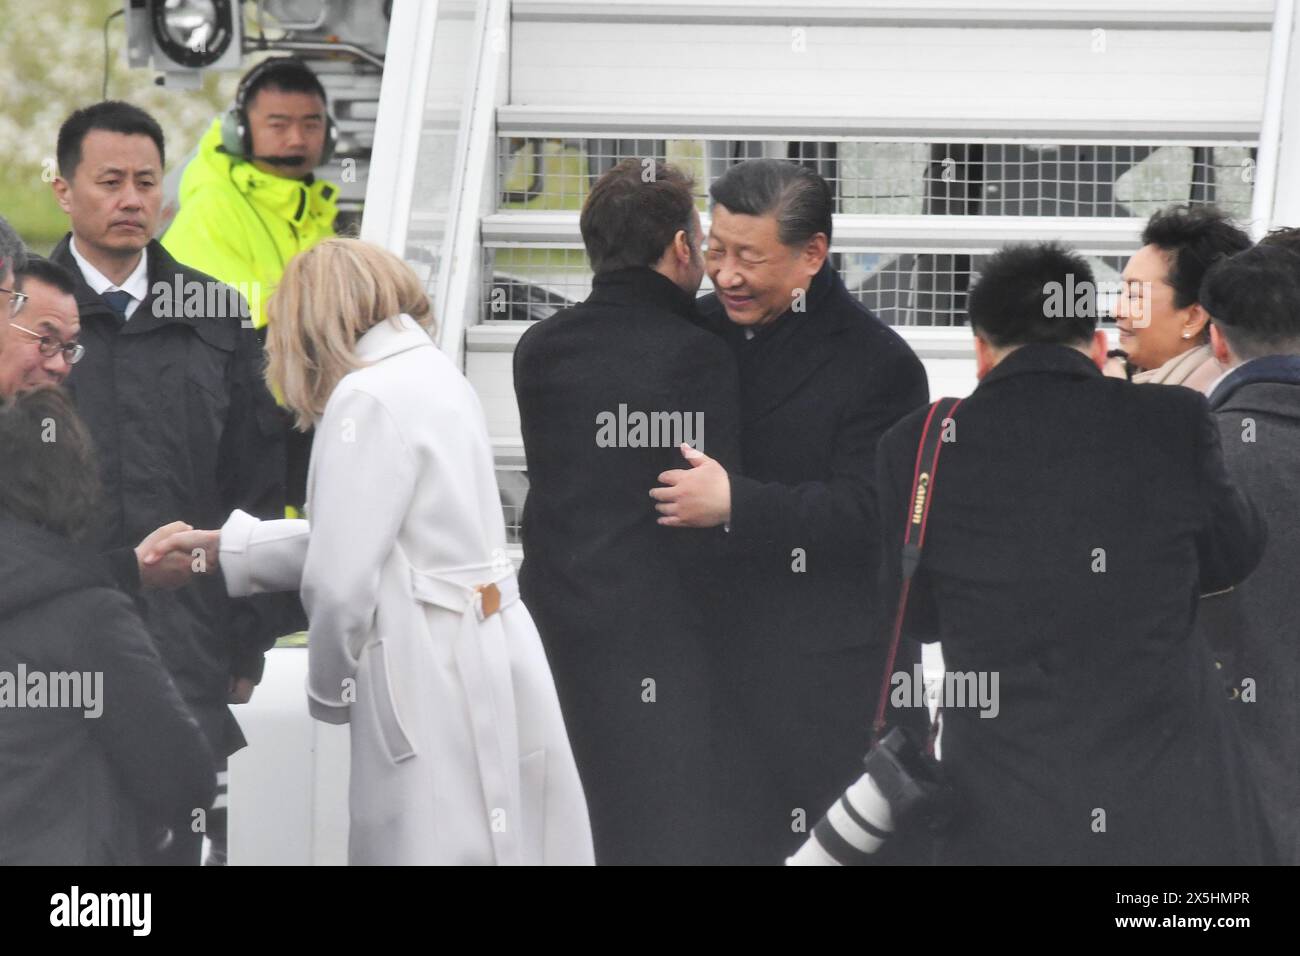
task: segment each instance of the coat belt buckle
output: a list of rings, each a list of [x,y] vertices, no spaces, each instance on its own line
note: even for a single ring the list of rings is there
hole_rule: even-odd
[[[501,595],[498,586],[494,583],[474,586],[474,591],[481,597],[482,619],[486,619],[496,613],[500,609],[501,601]]]

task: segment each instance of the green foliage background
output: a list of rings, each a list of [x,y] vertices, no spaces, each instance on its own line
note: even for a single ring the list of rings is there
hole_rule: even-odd
[[[0,0],[0,184],[0,210],[36,253],[46,253],[66,231],[66,219],[55,203],[48,180],[59,125],[73,110],[101,100],[104,78],[104,21],[109,14],[124,7],[121,0]],[[125,66],[125,27],[121,16],[108,25],[108,98],[126,100],[152,113],[162,126],[166,137],[168,170],[181,163],[214,116],[228,105],[239,77],[237,73],[208,75],[200,91],[176,91],[154,85],[154,72]]]

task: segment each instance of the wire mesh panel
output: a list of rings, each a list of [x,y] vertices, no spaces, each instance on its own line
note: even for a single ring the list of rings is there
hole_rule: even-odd
[[[966,294],[977,279],[988,254],[916,252],[880,253],[840,252],[832,259],[853,296],[888,325],[896,326],[957,326],[966,324]],[[1085,256],[1093,271],[1098,312],[1104,318],[1112,317],[1114,300],[1120,291],[1119,278],[1126,260],[1124,256]]]
[[[696,193],[702,209],[707,195],[706,155],[703,142],[686,140],[567,139],[530,139],[502,137],[498,140],[497,163],[500,207],[504,210],[579,210],[592,184],[623,159],[634,158],[650,163],[657,161],[668,162],[689,173],[696,179]]]
[[[708,184],[733,164],[760,156],[786,158],[810,165],[833,185],[837,213],[854,215],[914,215],[1095,218],[1142,217],[1176,203],[1214,203],[1232,216],[1247,217],[1253,191],[1254,147],[1232,146],[817,141],[813,142],[621,139],[533,139],[500,137],[498,162],[501,208],[511,210],[578,210],[598,177],[625,158],[669,161],[694,176],[700,208],[706,207]],[[964,323],[966,294],[986,253],[915,251],[865,253],[837,246],[833,260],[854,295],[889,324],[903,326],[948,326]],[[484,250],[483,320],[536,320],[590,294],[590,275],[580,247],[502,245]],[[1092,258],[1099,282],[1116,281],[1124,259]]]
[[[858,252],[850,250],[832,254],[832,265],[841,275],[852,295],[887,324],[901,326],[952,326],[965,324],[966,295],[989,253],[949,252]],[[583,252],[574,248],[490,247],[484,250],[483,274],[485,278],[483,320],[538,320],[589,296],[592,277]],[[1085,256],[1093,268],[1102,316],[1111,315],[1110,302],[1119,290],[1119,276],[1126,260],[1124,256]],[[701,296],[713,290],[706,276],[700,290]]]
[[[483,249],[483,289],[481,318],[485,321],[504,320],[525,321],[546,318],[562,307],[584,299],[590,294],[591,276],[584,249],[556,246],[533,246],[489,247]]]
[[[591,292],[592,276],[583,248],[555,246],[488,246],[483,249],[483,306],[481,317],[482,321],[534,321],[548,317],[559,309],[586,299]],[[712,292],[712,285],[706,275],[698,293],[702,295]]]
[[[958,214],[1023,216],[1145,217],[1158,209],[1178,203],[1216,203],[1231,215],[1244,216],[1249,212],[1254,166],[1250,147],[1096,145],[950,144],[933,146],[926,174],[931,207],[925,211]]]
[[[1014,216],[1145,217],[1158,208],[1181,202],[1216,203],[1232,216],[1244,217],[1249,212],[1254,170],[1254,148],[1248,145],[1227,146],[987,143],[581,139],[534,139],[501,137],[498,158],[501,209],[579,210],[592,183],[623,158],[670,162],[693,175],[702,208],[709,184],[734,163],[763,156],[792,159],[811,166],[831,183],[840,213],[879,215],[954,214]]]

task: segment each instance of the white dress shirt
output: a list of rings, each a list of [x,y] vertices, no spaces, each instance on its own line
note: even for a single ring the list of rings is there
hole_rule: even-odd
[[[124,310],[125,317],[129,320],[134,312],[148,294],[147,248],[142,250],[138,265],[121,285],[115,284],[105,276],[80,253],[73,237],[70,243],[70,251],[86,282],[96,294],[102,295],[106,292],[120,290],[130,295],[132,300]]]

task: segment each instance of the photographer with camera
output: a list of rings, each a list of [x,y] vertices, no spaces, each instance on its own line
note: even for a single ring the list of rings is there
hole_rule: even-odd
[[[1208,649],[1192,628],[1198,596],[1237,585],[1259,562],[1266,535],[1256,510],[1227,478],[1219,438],[1203,396],[1192,390],[1136,385],[1102,376],[1106,344],[1092,309],[1058,311],[1047,306],[1051,290],[1094,282],[1086,260],[1053,244],[1008,247],[990,258],[968,300],[981,384],[955,411],[912,413],[883,435],[877,460],[880,514],[885,536],[882,605],[897,606],[903,577],[905,530],[919,523],[924,547],[908,585],[902,635],[924,642],[940,640],[946,665],[939,764],[950,793],[952,821],[940,834],[938,862],[952,864],[1225,864],[1261,862],[1257,798],[1224,707]],[[886,735],[868,759],[868,771],[823,823],[816,840],[839,863],[847,846],[869,853],[898,822],[913,797],[943,792],[926,781],[928,765],[917,744]],[[990,709],[947,694],[953,676],[991,677],[999,698]],[[917,454],[927,425],[943,461]],[[913,813],[925,818],[926,798]]]

